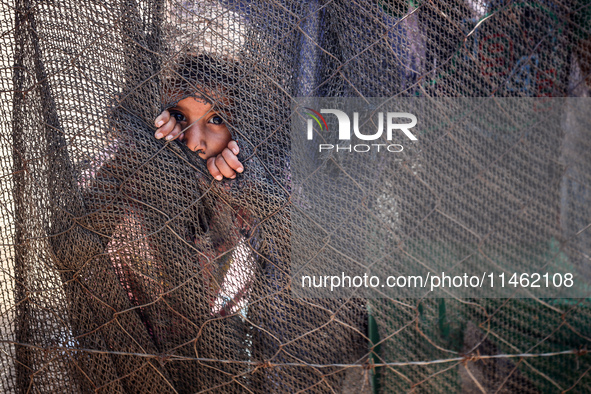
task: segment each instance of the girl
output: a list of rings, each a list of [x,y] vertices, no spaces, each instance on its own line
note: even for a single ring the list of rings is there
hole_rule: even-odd
[[[207,58],[204,54],[195,58],[191,58],[180,68],[181,78],[177,79],[175,84],[179,84],[181,89],[175,93],[180,96],[189,96],[178,101],[175,105],[164,111],[155,119],[155,125],[157,129],[155,136],[158,140],[163,138],[167,141],[172,141],[176,139],[185,143],[190,150],[198,153],[201,158],[207,161],[208,170],[216,180],[220,180],[224,177],[232,179],[236,178],[236,172],[241,173],[244,169],[237,157],[239,150],[237,143],[231,139],[231,135],[224,118],[228,118],[228,113],[219,113],[213,107],[212,99],[206,94],[191,94],[190,81],[211,79],[211,74],[205,71],[203,66]],[[228,77],[224,74],[218,79],[227,82]],[[218,101],[228,105],[228,100],[223,98]]]

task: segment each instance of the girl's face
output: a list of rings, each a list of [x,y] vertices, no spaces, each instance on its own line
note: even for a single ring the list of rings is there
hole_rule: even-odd
[[[188,97],[178,102],[176,106],[168,109],[173,118],[174,116],[182,131],[182,135],[179,139],[185,142],[188,148],[197,152],[201,158],[206,160],[219,154],[226,148],[231,139],[231,134],[224,120],[216,111],[212,109],[212,104],[204,98]]]

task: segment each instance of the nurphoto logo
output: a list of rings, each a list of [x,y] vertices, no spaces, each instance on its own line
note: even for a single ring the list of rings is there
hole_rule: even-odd
[[[314,132],[314,124],[317,124],[321,132],[330,132],[326,121],[322,114],[331,114],[335,116],[338,122],[338,139],[341,141],[350,141],[352,136],[351,133],[351,127],[355,136],[358,140],[367,141],[375,141],[381,139],[384,131],[384,112],[377,112],[377,131],[372,134],[365,134],[360,131],[359,122],[360,116],[359,112],[353,112],[353,118],[352,127],[350,117],[344,111],[335,109],[321,109],[318,111],[308,107],[304,108],[310,112],[307,113],[311,118],[307,120],[307,139],[312,141]],[[391,142],[395,133],[399,133],[412,141],[417,141],[416,136],[409,130],[417,125],[417,117],[411,113],[399,112],[386,112],[386,141]],[[336,150],[336,152],[367,152],[374,150],[378,152],[383,151],[394,152],[402,152],[404,148],[401,144],[393,143],[330,144],[322,143],[317,146],[320,152],[325,151]],[[410,121],[403,122],[405,119]]]

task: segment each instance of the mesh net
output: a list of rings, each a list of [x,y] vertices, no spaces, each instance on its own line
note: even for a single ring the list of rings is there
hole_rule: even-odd
[[[346,297],[337,299],[297,297],[292,291],[291,235],[318,232],[318,228],[292,222],[291,123],[296,97],[587,97],[591,86],[591,7],[585,0],[495,1],[472,0],[418,1],[168,1],[161,0],[63,1],[2,0],[0,9],[1,161],[0,386],[3,392],[320,392],[591,392],[591,360],[586,350],[591,340],[591,306],[589,298],[415,299]],[[469,138],[454,128],[432,138],[401,165],[381,168],[379,175],[362,165],[352,169],[360,179],[380,178],[379,187],[365,189],[361,218],[380,211],[358,227],[340,230],[363,249],[372,271],[387,275],[393,265],[419,259],[451,259],[461,265],[474,253],[486,256],[493,249],[510,268],[524,261],[561,261],[583,281],[590,282],[591,204],[591,126],[577,117],[587,112],[589,100],[567,110],[568,118],[560,134],[538,133],[501,143],[492,136]],[[237,141],[245,171],[232,180],[214,181],[203,159],[184,142],[155,140],[154,118],[164,109],[190,97],[211,102]],[[323,155],[309,158],[310,173],[336,158]],[[513,238],[537,247],[516,249]],[[325,208],[339,204],[337,189]],[[319,227],[332,230],[336,223],[320,221]],[[311,185],[321,186],[322,178],[310,176]]]

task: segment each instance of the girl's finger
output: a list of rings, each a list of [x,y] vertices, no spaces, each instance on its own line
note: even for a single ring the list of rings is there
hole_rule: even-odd
[[[227,147],[231,150],[234,155],[238,155],[239,153],[239,149],[238,145],[235,140],[234,142],[233,140],[229,142]]]
[[[165,124],[156,131],[155,135],[156,139],[158,139],[166,137],[174,130],[177,123],[175,118],[171,117]]]
[[[170,114],[169,111],[165,110],[155,119],[155,125],[158,129],[159,128],[166,123],[167,123],[170,118]]]
[[[215,159],[216,158],[212,157],[207,160],[207,167],[211,175],[218,181],[223,179],[223,177],[221,173],[217,167],[215,163]]]
[[[164,138],[168,141],[171,141],[178,137],[181,133],[181,128],[179,124],[175,124],[174,128],[173,129],[170,134],[169,134]]]
[[[234,170],[229,166],[224,157],[221,154],[217,156],[215,160],[215,164],[218,169],[224,177],[232,179],[236,177],[236,174]]]
[[[243,167],[241,163],[233,152],[232,152],[230,147],[228,147],[223,150],[221,154],[225,160],[225,161],[230,168],[240,173],[243,171]]]

